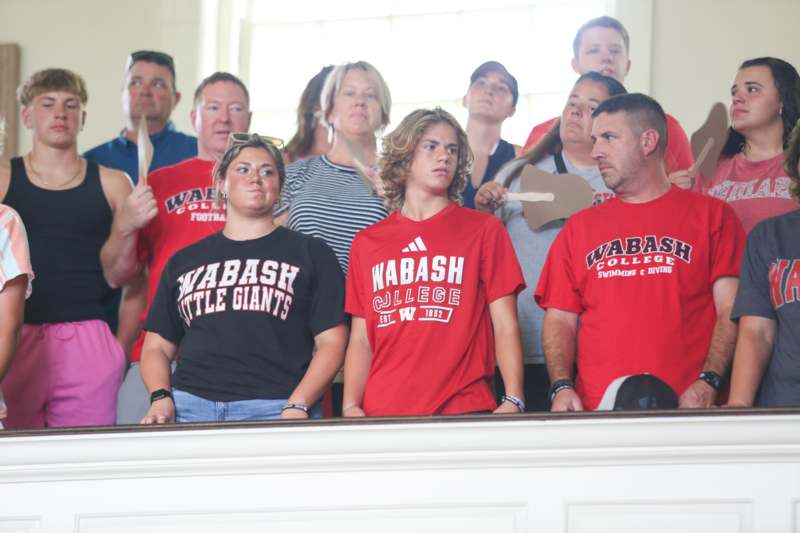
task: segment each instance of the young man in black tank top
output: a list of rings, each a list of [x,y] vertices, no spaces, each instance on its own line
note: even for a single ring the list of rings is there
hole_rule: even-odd
[[[37,274],[35,291],[26,305],[24,325],[15,359],[2,384],[8,407],[7,428],[22,428],[114,424],[116,412],[116,396],[124,365],[124,353],[103,319],[104,300],[109,292],[99,260],[100,249],[110,230],[113,214],[132,190],[130,179],[123,173],[86,162],[78,155],[77,138],[85,120],[84,107],[88,98],[83,80],[72,72],[61,69],[47,69],[36,73],[20,87],[18,94],[24,124],[33,134],[32,150],[25,156],[0,165],[0,200],[18,211],[28,230],[32,264]]]

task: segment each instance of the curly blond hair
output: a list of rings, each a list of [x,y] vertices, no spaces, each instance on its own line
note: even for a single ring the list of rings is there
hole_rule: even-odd
[[[467,176],[471,173],[473,155],[468,143],[466,134],[454,117],[443,109],[437,107],[433,110],[419,109],[406,116],[394,131],[383,138],[383,152],[379,160],[380,175],[384,188],[384,202],[388,211],[398,211],[404,203],[406,178],[411,166],[417,146],[425,132],[434,125],[444,123],[452,127],[456,135],[458,144],[458,158],[454,177],[448,189],[448,198],[453,202],[461,204],[460,194],[466,185]]]

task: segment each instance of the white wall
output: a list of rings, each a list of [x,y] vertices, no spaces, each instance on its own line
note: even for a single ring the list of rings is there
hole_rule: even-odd
[[[89,86],[88,122],[80,140],[80,149],[84,150],[117,134],[122,126],[120,95],[125,57],[130,51],[143,48],[161,49],[175,56],[178,72],[178,85],[185,97],[174,114],[174,120],[180,129],[191,131],[188,115],[193,87],[214,68],[201,52],[203,46],[213,46],[213,42],[202,35],[202,9],[215,6],[218,0],[138,0],[134,2],[99,0],[0,0],[0,40],[19,43],[22,50],[21,74],[23,79],[38,69],[53,66],[70,68],[83,75]],[[743,59],[772,54],[800,66],[800,49],[796,28],[800,15],[800,0],[608,0],[614,12],[631,30],[633,67],[627,81],[629,90],[648,92],[662,102],[666,110],[678,118],[690,135],[702,122],[712,102],[720,100],[727,103],[729,88],[738,65]],[[20,152],[26,152],[30,146],[29,134],[20,126]],[[290,51],[292,46],[285,44],[276,49]]]
[[[774,56],[785,60],[800,68],[800,37],[797,30],[800,19],[800,0],[653,0],[653,46],[651,95],[660,100],[665,109],[679,119],[689,135],[702,124],[713,102],[722,101],[727,105],[730,100],[730,88],[739,65],[743,60],[764,56]]]
[[[100,0],[0,0],[0,40],[19,44],[21,48],[21,80],[25,79],[37,70],[49,67],[63,67],[73,70],[83,76],[88,86],[89,96],[87,123],[79,140],[79,148],[83,151],[118,134],[122,127],[121,94],[126,56],[132,51],[140,49],[157,49],[171,54],[176,60],[178,89],[185,94],[173,117],[179,129],[190,130],[189,112],[192,92],[198,81],[201,8],[201,2],[192,0],[138,0],[131,2]],[[30,135],[20,123],[19,138],[19,152],[24,153],[31,149]]]

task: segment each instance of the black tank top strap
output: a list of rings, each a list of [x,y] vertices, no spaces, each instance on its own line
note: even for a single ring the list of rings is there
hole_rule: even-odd
[[[99,165],[95,162],[90,160],[86,160],[86,175],[84,181],[89,183],[90,187],[99,186],[102,192],[102,187],[100,182]]]
[[[11,174],[12,176],[21,174],[27,176],[27,174],[25,171],[24,162],[22,157],[15,157],[9,160],[11,170]]]
[[[562,153],[563,152],[559,151],[554,154],[554,160],[556,167],[557,173],[564,174],[568,173],[563,157]]]

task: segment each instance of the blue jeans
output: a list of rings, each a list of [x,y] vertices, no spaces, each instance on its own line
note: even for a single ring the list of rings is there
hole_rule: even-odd
[[[184,391],[174,389],[173,393],[176,412],[176,422],[180,423],[195,422],[210,422],[279,419],[281,415],[281,410],[287,399],[259,399],[222,402],[208,400]],[[317,403],[309,411],[309,418],[321,418],[322,412],[321,404]]]

